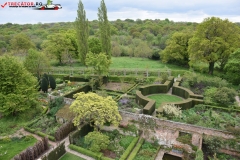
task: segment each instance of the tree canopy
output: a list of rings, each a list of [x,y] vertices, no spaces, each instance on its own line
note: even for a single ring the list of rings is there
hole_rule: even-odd
[[[231,54],[227,63],[225,66],[224,70],[226,71],[228,80],[234,84],[236,84],[234,85],[240,84],[240,48],[238,48],[235,52]]]
[[[167,40],[166,45],[167,45],[165,49],[160,53],[161,57],[161,60],[164,62],[168,62],[170,61],[178,63],[182,65],[188,65],[189,59],[188,49],[188,45],[189,39],[193,36],[191,32],[190,32],[184,31],[186,32],[177,32],[173,33],[173,35]]]
[[[91,52],[89,52],[86,57],[86,65],[88,66],[92,66],[99,76],[104,76],[108,75],[109,69],[111,62],[112,61],[108,59],[106,54],[101,52],[102,53],[96,54],[95,54]]]
[[[29,50],[27,49],[34,48],[35,48],[35,46],[31,41],[29,37],[26,34],[20,33],[16,35],[11,39],[11,41],[10,42],[13,50],[14,50],[18,53],[25,53]]]
[[[98,127],[102,127],[106,122],[109,122],[116,126],[118,126],[118,125],[122,119],[120,114],[119,113],[117,103],[110,96],[106,97],[102,97],[94,93],[87,93],[81,92],[74,95],[75,100],[70,107],[70,110],[74,113],[75,117],[74,116],[73,122],[75,126],[79,126],[82,123],[94,124],[94,126],[97,130]]]
[[[0,58],[0,71],[1,69],[0,75],[1,79],[0,84],[1,91],[0,89],[0,112],[4,115],[15,115],[20,112],[36,107],[37,103],[36,98],[37,100],[37,91],[36,87],[37,83],[37,79],[31,75],[31,73],[27,71],[24,67],[22,63],[19,62],[16,58],[8,56],[3,56],[1,57]]]
[[[75,25],[77,34],[77,41],[78,47],[79,57],[82,63],[85,64],[86,54],[87,56],[88,50],[88,42],[89,32],[88,19],[86,17],[86,13],[84,9],[84,6],[81,0],[79,0],[77,13],[77,17],[75,21]]]
[[[44,70],[50,68],[50,63],[48,59],[44,53],[42,52],[37,51],[33,49],[30,49],[28,52],[28,53],[24,61],[24,65],[26,69],[34,75],[38,77],[42,74]]]
[[[106,53],[108,59],[111,59],[111,29],[110,24],[108,20],[107,13],[107,9],[104,0],[101,0],[100,7],[98,9],[98,18],[100,34],[100,39],[102,46],[102,52],[105,53]]]
[[[190,55],[190,63],[195,63],[201,61],[205,62],[209,64],[209,74],[213,74],[214,66],[216,62],[218,62],[221,69],[223,69],[227,61],[229,56],[235,49],[239,47],[240,43],[239,42],[239,38],[240,30],[238,26],[232,23],[226,19],[224,20],[214,17],[210,17],[212,18],[206,18],[202,23],[197,26],[197,29],[194,35],[190,40],[189,42],[189,46],[188,50]]]

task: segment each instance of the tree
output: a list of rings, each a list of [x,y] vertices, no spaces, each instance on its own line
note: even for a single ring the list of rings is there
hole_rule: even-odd
[[[204,160],[204,156],[202,150],[200,149],[199,148],[196,152],[196,156],[195,160]]]
[[[231,54],[227,63],[225,66],[224,70],[226,71],[226,74],[229,82],[231,82],[235,85],[236,85],[240,84],[239,81],[240,83],[240,62],[239,64],[240,60],[240,48],[238,48],[235,52]]]
[[[150,48],[146,42],[142,41],[138,44],[138,45],[135,51],[134,50],[135,54],[134,55],[138,57],[147,58],[145,57],[150,57],[152,53],[152,49]]]
[[[90,150],[94,152],[100,152],[102,150],[107,149],[108,145],[109,145],[110,141],[108,136],[96,131],[92,131],[94,132],[89,132],[84,138],[84,143],[90,146],[89,149]]]
[[[111,59],[111,31],[110,24],[108,20],[107,14],[107,10],[104,0],[102,0],[99,8],[98,9],[98,19],[99,23],[100,37],[101,42],[102,46],[102,52],[105,53],[106,53],[108,59]]]
[[[85,62],[86,56],[88,52],[88,42],[89,32],[88,19],[86,19],[86,12],[85,12],[83,4],[81,0],[79,0],[78,8],[77,13],[77,17],[75,23],[77,35],[78,48],[79,56],[81,61],[85,66]]]
[[[93,66],[94,70],[96,71],[99,76],[105,75],[106,76],[108,74],[110,65],[111,63],[112,62],[108,59],[106,54],[101,52],[102,53],[96,54],[92,54],[94,53],[89,52],[86,57],[86,65],[89,66]]]
[[[169,38],[166,43],[167,45],[165,49],[161,52],[160,57],[161,55],[161,60],[166,63],[167,62],[176,61],[181,64],[184,65],[188,65],[189,58],[188,49],[188,44],[189,40],[192,36],[192,34],[188,32],[176,32]]]
[[[47,40],[43,41],[42,47],[45,53],[54,55],[58,60],[60,65],[61,64],[63,63],[63,55],[67,53],[71,50],[74,50],[74,46],[72,44],[70,37],[68,37],[67,33],[54,33],[56,34],[49,35],[47,38]]]
[[[20,33],[16,35],[10,40],[12,41],[10,41],[12,49],[19,53],[23,54],[27,52],[30,48],[35,48],[35,46],[31,41],[29,37],[26,34]]]
[[[38,77],[40,77],[40,76],[44,70],[50,68],[50,63],[48,59],[44,53],[43,52],[39,52],[33,49],[29,49],[31,50],[28,50],[28,53],[24,61],[24,65],[26,69],[34,75]]]
[[[93,124],[95,128],[96,129],[103,126],[106,122],[109,122],[116,126],[118,126],[120,122],[122,119],[120,114],[119,113],[117,104],[110,96],[106,97],[103,97],[99,96],[95,93],[87,93],[81,92],[74,95],[75,100],[70,107],[70,109],[74,114],[75,118],[74,116],[73,122],[75,126],[79,126],[82,122],[83,123]]]
[[[91,52],[95,54],[99,54],[102,50],[102,48],[101,43],[99,39],[95,37],[88,39],[88,44],[89,52]]]
[[[214,65],[218,62],[221,69],[223,69],[229,57],[230,53],[232,53],[235,49],[239,47],[239,36],[240,30],[238,26],[232,23],[227,20],[223,20],[219,18],[213,17],[209,18],[206,18],[202,23],[197,26],[197,29],[194,35],[190,40],[189,42],[189,46],[188,50],[190,55],[190,63],[192,64],[201,61],[205,62],[209,64],[209,74],[213,75]]]
[[[0,57],[0,71],[1,69],[0,75],[1,79],[0,84],[1,91],[0,89],[0,112],[4,115],[15,115],[21,112],[28,110],[28,109],[36,107],[37,103],[37,91],[36,89],[37,79],[32,76],[30,72],[29,72],[24,68],[23,64],[19,62],[16,58],[9,56],[4,56]]]

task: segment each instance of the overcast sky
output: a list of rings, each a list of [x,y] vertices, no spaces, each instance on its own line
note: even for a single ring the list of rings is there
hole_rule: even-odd
[[[210,17],[212,16],[219,17],[223,19],[228,19],[233,22],[240,22],[240,0],[105,0],[108,12],[108,19],[111,20],[122,19],[120,20],[129,19],[158,19],[163,20],[167,18],[174,21],[195,22],[202,22],[204,18]],[[35,24],[41,22],[41,23],[60,22],[73,22],[77,15],[77,8],[79,0],[53,0],[53,4],[60,4],[63,8],[57,11],[51,10],[46,11],[38,10],[33,10],[29,8],[10,8],[6,5],[4,8],[0,7],[0,24],[4,24],[9,22],[12,23],[24,24],[29,23]],[[90,20],[96,20],[97,18],[98,7],[100,6],[100,0],[82,0],[84,7],[86,11],[87,18]],[[31,0],[25,0],[21,1],[15,0],[15,2],[31,2]],[[45,4],[47,0],[41,1],[42,0],[32,1],[35,2],[41,2]],[[8,1],[4,0],[0,0],[1,5]]]

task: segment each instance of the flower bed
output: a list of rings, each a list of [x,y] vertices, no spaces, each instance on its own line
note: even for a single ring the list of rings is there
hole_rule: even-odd
[[[72,82],[68,81],[67,83],[59,84],[57,86],[55,90],[49,93],[52,95],[57,96],[61,96],[66,94],[70,92],[75,90],[76,89],[85,85],[86,85],[86,82]]]
[[[54,138],[56,130],[62,125],[58,124],[54,117],[43,116],[39,118],[32,121],[32,123],[31,123],[25,127],[26,130],[30,132],[38,134],[38,135],[43,137],[47,136],[50,140],[55,141],[55,138]]]

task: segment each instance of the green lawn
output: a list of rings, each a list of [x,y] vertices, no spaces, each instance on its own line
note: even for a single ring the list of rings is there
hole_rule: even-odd
[[[153,94],[155,95],[150,95],[147,97],[156,101],[156,108],[160,108],[158,107],[164,102],[175,102],[182,101],[182,98],[176,96],[164,94]]]
[[[9,160],[13,158],[16,155],[30,146],[32,146],[38,141],[33,137],[29,137],[27,136],[26,138],[16,139],[18,138],[10,140],[9,142],[5,140],[0,140],[0,159],[3,160]]]
[[[82,158],[70,153],[66,153],[66,154],[62,156],[59,160],[86,160]]]
[[[187,70],[189,69],[185,68],[175,65],[169,64],[165,64],[161,62],[158,60],[153,60],[145,58],[141,58],[119,57],[113,57],[111,58],[112,62],[112,65],[111,63],[110,69],[145,69],[147,68],[151,70],[156,70],[161,69],[159,70],[164,70],[168,68],[174,70]],[[77,62],[72,65],[74,69],[79,68],[86,68],[81,63]],[[70,69],[72,68],[66,65],[64,66],[56,66],[52,68],[58,68],[58,69],[62,68],[66,69]],[[55,60],[50,63],[53,65],[57,63]]]

